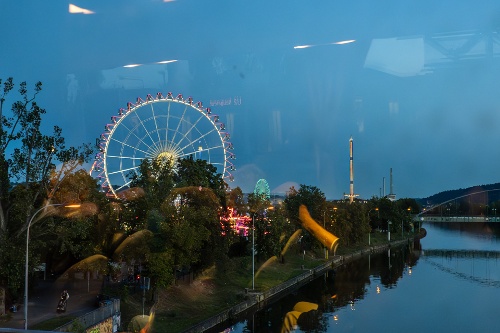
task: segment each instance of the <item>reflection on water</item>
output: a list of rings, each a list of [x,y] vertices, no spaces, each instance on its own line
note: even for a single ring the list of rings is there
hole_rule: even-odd
[[[478,331],[485,332],[495,332],[498,324],[497,301],[500,297],[500,243],[498,237],[500,226],[484,225],[463,226],[449,225],[423,225],[427,230],[427,237],[410,245],[371,255],[328,272],[270,305],[249,316],[229,329],[233,332],[279,332],[282,328],[287,315],[299,301],[318,305],[317,310],[308,312],[307,320],[297,322],[292,332],[421,332],[425,331],[456,332]]]

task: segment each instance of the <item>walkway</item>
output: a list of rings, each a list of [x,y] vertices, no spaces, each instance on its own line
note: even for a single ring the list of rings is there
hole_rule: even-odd
[[[28,311],[28,329],[36,324],[56,317],[65,316],[80,316],[96,309],[96,300],[97,296],[100,292],[102,284],[102,280],[90,280],[90,284],[87,280],[80,279],[70,280],[62,278],[56,281],[52,280],[39,281],[38,283],[29,294]],[[0,333],[2,332],[2,328],[9,328],[24,329],[24,305],[20,304],[17,312],[11,313],[11,318],[6,321],[0,320]],[[56,307],[61,293],[64,289],[68,290],[70,297],[68,301],[67,309],[66,313],[57,314]]]

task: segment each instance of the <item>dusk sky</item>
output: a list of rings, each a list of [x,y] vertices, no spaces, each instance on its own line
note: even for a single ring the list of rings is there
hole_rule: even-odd
[[[12,75],[16,83],[26,80],[30,89],[40,80],[44,88],[37,101],[47,112],[44,126],[60,125],[69,144],[94,143],[114,115],[129,102],[160,92],[191,96],[218,114],[230,134],[236,156],[233,187],[240,186],[244,192],[251,192],[259,179],[266,179],[272,192],[285,192],[291,184],[305,184],[319,187],[329,199],[339,199],[349,192],[349,137],[354,139],[354,190],[362,199],[381,195],[384,176],[387,195],[390,189],[389,178],[392,167],[395,197],[426,197],[442,191],[500,182],[500,2],[496,0],[388,1],[359,0],[347,1],[130,0],[52,1],[5,0],[0,2],[0,77],[4,80]],[[12,98],[7,100],[4,111],[14,102]]]

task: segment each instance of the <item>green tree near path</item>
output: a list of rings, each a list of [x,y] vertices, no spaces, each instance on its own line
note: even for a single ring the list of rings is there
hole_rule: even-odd
[[[20,288],[24,276],[23,271],[24,263],[15,256],[24,253],[23,246],[25,239],[24,234],[28,226],[30,219],[35,211],[49,203],[55,203],[54,196],[65,177],[78,169],[85,162],[89,161],[93,151],[91,144],[83,144],[78,147],[67,147],[60,127],[54,126],[50,136],[41,132],[42,117],[47,112],[37,104],[36,97],[42,90],[42,83],[37,81],[32,92],[29,91],[26,82],[21,82],[18,86],[18,99],[12,103],[8,113],[4,107],[11,96],[15,85],[13,78],[9,78],[4,81],[0,79],[0,231],[0,267],[5,268],[0,271],[0,284],[5,285],[12,291]],[[11,187],[11,181],[18,182],[15,192]],[[29,263],[31,269],[36,262],[36,256],[30,256],[34,261]],[[31,240],[36,242],[36,233]],[[42,212],[40,216],[45,216],[47,212]],[[39,219],[35,219],[32,224],[36,224]],[[60,165],[56,169],[56,161]]]

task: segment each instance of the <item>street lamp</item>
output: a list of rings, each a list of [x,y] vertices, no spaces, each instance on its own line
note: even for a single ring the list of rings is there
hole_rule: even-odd
[[[369,228],[370,230],[369,229],[368,240],[368,244],[370,247],[371,243],[371,233],[370,218],[369,213],[370,215],[370,213],[373,209],[373,208],[369,210],[367,215],[368,219]],[[377,210],[378,212],[378,208],[376,208]]]
[[[388,239],[389,243],[391,239],[390,236],[390,225],[393,223],[390,221],[388,221]]]
[[[29,233],[30,227],[32,222],[39,212],[49,207],[62,206],[69,208],[78,208],[81,206],[78,204],[69,205],[61,204],[47,204],[36,211],[31,217],[28,224],[27,229],[26,242],[25,265],[25,281],[24,304],[24,329],[27,330],[28,328],[28,265],[29,243]]]
[[[254,222],[255,214],[253,214],[252,217],[252,291],[256,290],[255,289],[255,244],[254,240],[255,240],[254,236],[255,232]]]
[[[326,226],[325,222],[326,216],[326,209],[323,213],[323,229],[326,230]],[[325,259],[328,259],[328,251],[326,245],[324,245],[324,253]]]

